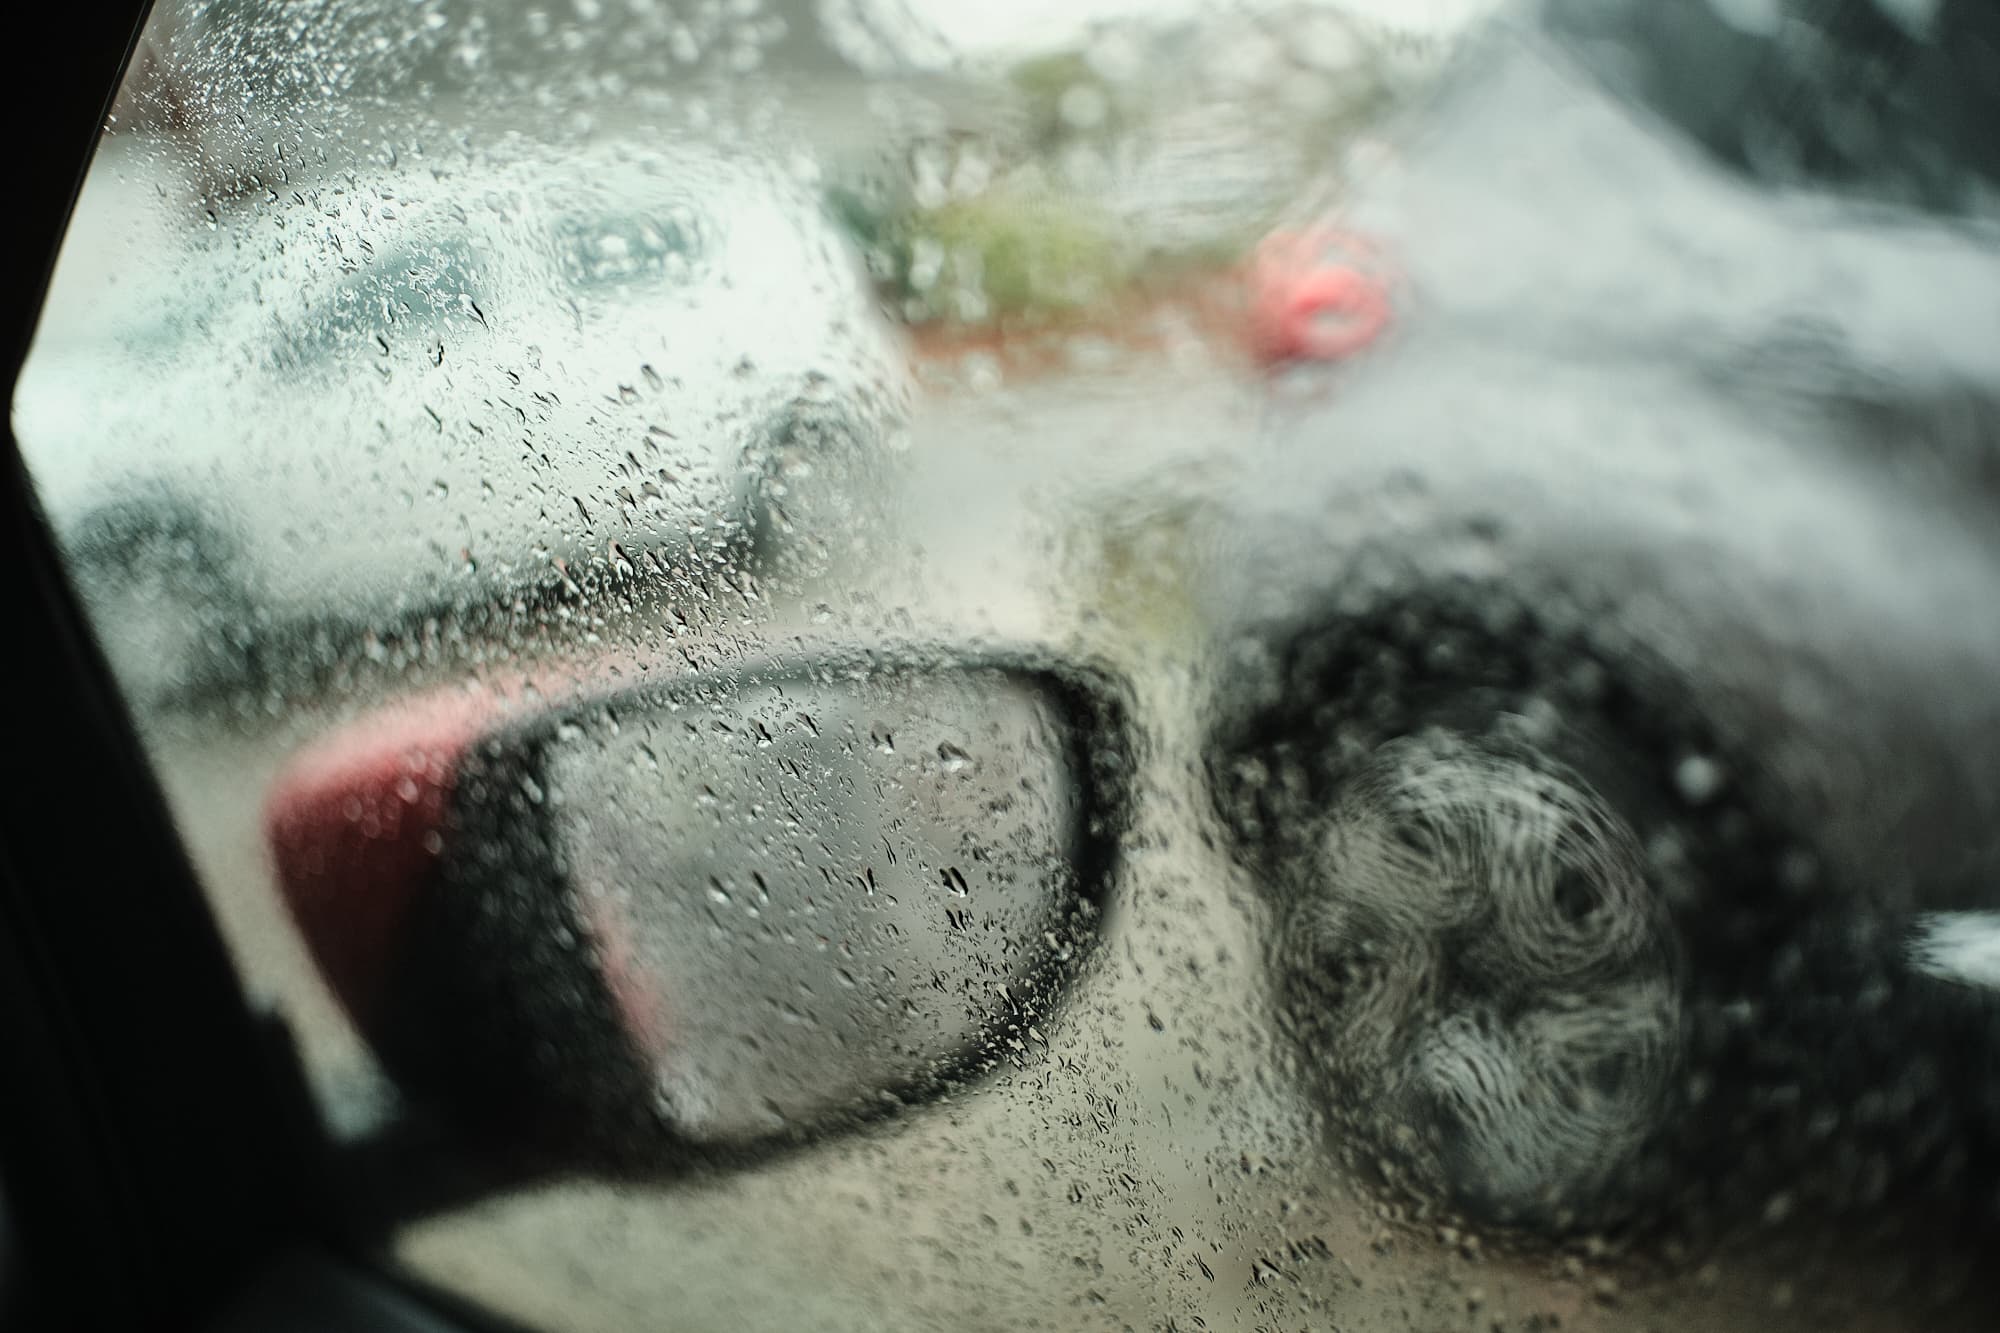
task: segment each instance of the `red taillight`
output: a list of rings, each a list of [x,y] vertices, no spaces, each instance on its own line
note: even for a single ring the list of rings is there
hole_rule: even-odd
[[[1257,250],[1249,274],[1249,331],[1252,353],[1266,365],[1346,359],[1373,342],[1387,326],[1391,317],[1388,281],[1375,247],[1364,239],[1330,228],[1274,232]]]

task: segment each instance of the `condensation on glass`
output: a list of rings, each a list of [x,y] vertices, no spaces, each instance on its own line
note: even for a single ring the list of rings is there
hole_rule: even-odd
[[[110,114],[12,412],[32,476],[252,993],[291,1030],[360,1205],[397,1212],[386,1259],[511,1318],[562,1328],[1986,1328],[1997,1298],[1982,1262],[2000,1230],[2000,679],[2000,19],[1960,0],[1290,0],[969,4],[899,0],[347,0],[302,11],[219,0],[159,6]]]

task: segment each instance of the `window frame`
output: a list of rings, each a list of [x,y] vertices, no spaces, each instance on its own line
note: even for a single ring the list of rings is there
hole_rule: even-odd
[[[373,1267],[384,1228],[350,1212],[332,1181],[331,1152],[283,1021],[252,1010],[106,661],[91,633],[25,469],[8,411],[0,524],[9,576],[0,583],[0,611],[9,630],[13,752],[22,764],[0,806],[0,1066],[9,1089],[0,1099],[0,1174],[7,1192],[10,1289],[0,1289],[0,1323],[8,1327],[435,1329],[474,1326],[470,1310],[444,1311]],[[153,0],[112,0],[53,28],[58,39],[34,49],[38,77],[14,79],[0,96],[17,133],[9,171],[17,263],[0,267],[7,401],[11,406],[79,191],[149,14]]]

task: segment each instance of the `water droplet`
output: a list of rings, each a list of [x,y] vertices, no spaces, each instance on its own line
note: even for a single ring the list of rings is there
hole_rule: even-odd
[[[1675,785],[1682,799],[1691,805],[1703,805],[1715,797],[1724,785],[1726,776],[1720,765],[1710,757],[1699,755],[1687,755],[1678,763],[1674,775]]]

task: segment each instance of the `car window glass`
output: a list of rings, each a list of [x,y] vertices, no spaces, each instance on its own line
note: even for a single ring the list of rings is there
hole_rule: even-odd
[[[2000,613],[2000,214],[1989,134],[2000,23],[1957,0],[915,3],[911,0],[333,3],[306,11],[221,0],[160,5],[111,111],[12,410],[32,479],[251,992],[292,1031],[359,1204],[392,1213],[384,1261],[513,1319],[559,1327],[1985,1327],[1994,1295],[1980,1261],[2000,1222]],[[491,1167],[475,1191],[422,1188],[447,1155]]]

